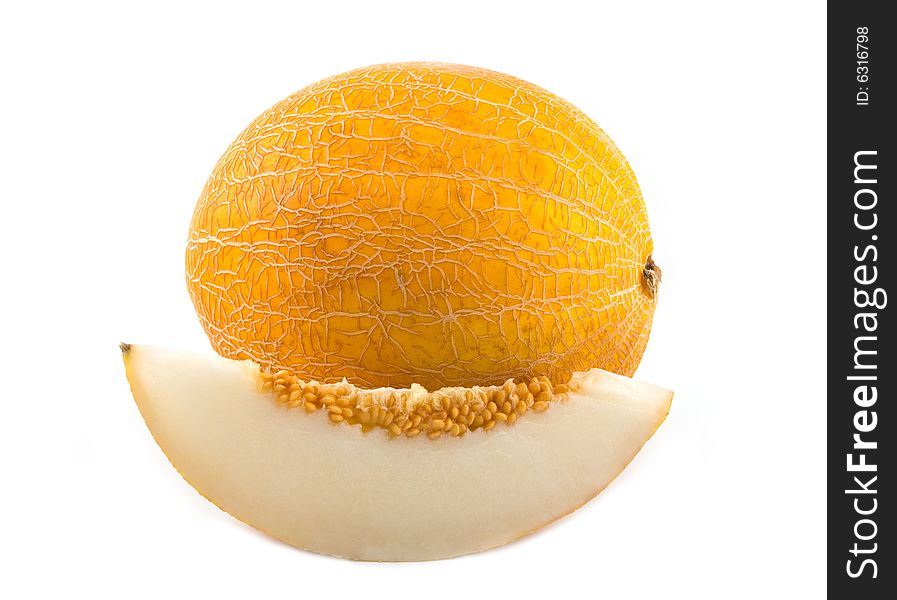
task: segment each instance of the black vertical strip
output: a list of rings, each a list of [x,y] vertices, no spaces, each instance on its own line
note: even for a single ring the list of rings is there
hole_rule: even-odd
[[[889,3],[841,1],[828,3],[828,153],[827,157],[828,203],[827,293],[828,305],[828,584],[830,597],[864,599],[897,598],[897,555],[894,550],[897,471],[894,467],[897,409],[897,363],[894,352],[897,263],[894,258],[896,161],[894,143],[897,102],[892,89],[897,66],[894,56],[897,21],[884,15]]]

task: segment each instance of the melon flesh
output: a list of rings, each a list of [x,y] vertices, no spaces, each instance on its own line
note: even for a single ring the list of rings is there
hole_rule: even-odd
[[[154,438],[181,475],[204,496],[236,518],[288,544],[316,552],[360,560],[399,561],[439,559],[483,550],[510,542],[578,508],[606,487],[627,465],[668,414],[672,392],[598,369],[574,375],[571,393],[544,413],[528,413],[511,425],[470,432],[460,438],[390,438],[379,430],[363,433],[359,427],[332,424],[323,413],[311,414],[276,403],[272,393],[262,391],[257,364],[132,344],[124,353],[127,374],[135,400]]]

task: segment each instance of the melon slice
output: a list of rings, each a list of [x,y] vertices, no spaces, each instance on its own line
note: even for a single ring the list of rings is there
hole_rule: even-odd
[[[512,421],[458,435],[394,436],[380,428],[368,431],[329,419],[326,410],[312,413],[280,403],[255,363],[133,345],[123,345],[126,372],[135,400],[157,443],[184,478],[209,500],[238,519],[278,539],[302,549],[359,560],[404,561],[438,559],[479,551],[509,542],[571,512],[599,493],[624,469],[665,418],[671,404],[672,392],[598,369],[575,374],[566,393],[554,393],[548,410],[529,410]],[[363,394],[369,408],[389,390],[380,389]],[[433,397],[420,388],[405,398]]]

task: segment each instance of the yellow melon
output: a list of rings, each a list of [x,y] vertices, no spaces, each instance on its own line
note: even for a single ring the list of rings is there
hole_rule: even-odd
[[[203,326],[218,353],[323,381],[349,380],[367,386],[472,386],[541,375],[562,383],[575,371],[600,368],[632,376],[648,340],[659,278],[643,199],[630,165],[607,135],[574,106],[530,83],[485,69],[446,64],[404,63],[365,68],[328,79],[297,92],[263,113],[236,139],[214,168],[193,214],[186,257],[188,288]]]
[[[492,71],[449,64],[404,63],[360,69],[317,83],[283,100],[257,118],[224,153],[205,186],[193,215],[186,255],[187,286],[201,322],[220,357],[202,357],[141,346],[122,346],[133,394],[157,442],[188,481],[220,507],[257,528],[298,547],[362,560],[415,560],[447,557],[501,545],[575,509],[604,488],[629,462],[666,416],[672,393],[631,380],[647,343],[660,282],[642,196],[631,168],[608,136],[572,105],[531,84]]]

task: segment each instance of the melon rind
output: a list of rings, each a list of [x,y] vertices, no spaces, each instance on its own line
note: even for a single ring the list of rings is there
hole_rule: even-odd
[[[188,289],[201,324],[216,352],[232,359],[251,359],[274,371],[285,369],[304,379],[334,382],[344,378],[363,386],[473,386],[544,375],[560,384],[574,372],[596,367],[631,376],[638,366],[650,335],[659,279],[644,199],[631,165],[606,133],[575,106],[533,84],[505,74],[466,65],[412,62],[370,66],[329,78],[294,93],[260,115],[236,139],[217,162],[197,202],[190,227],[185,259]]]

